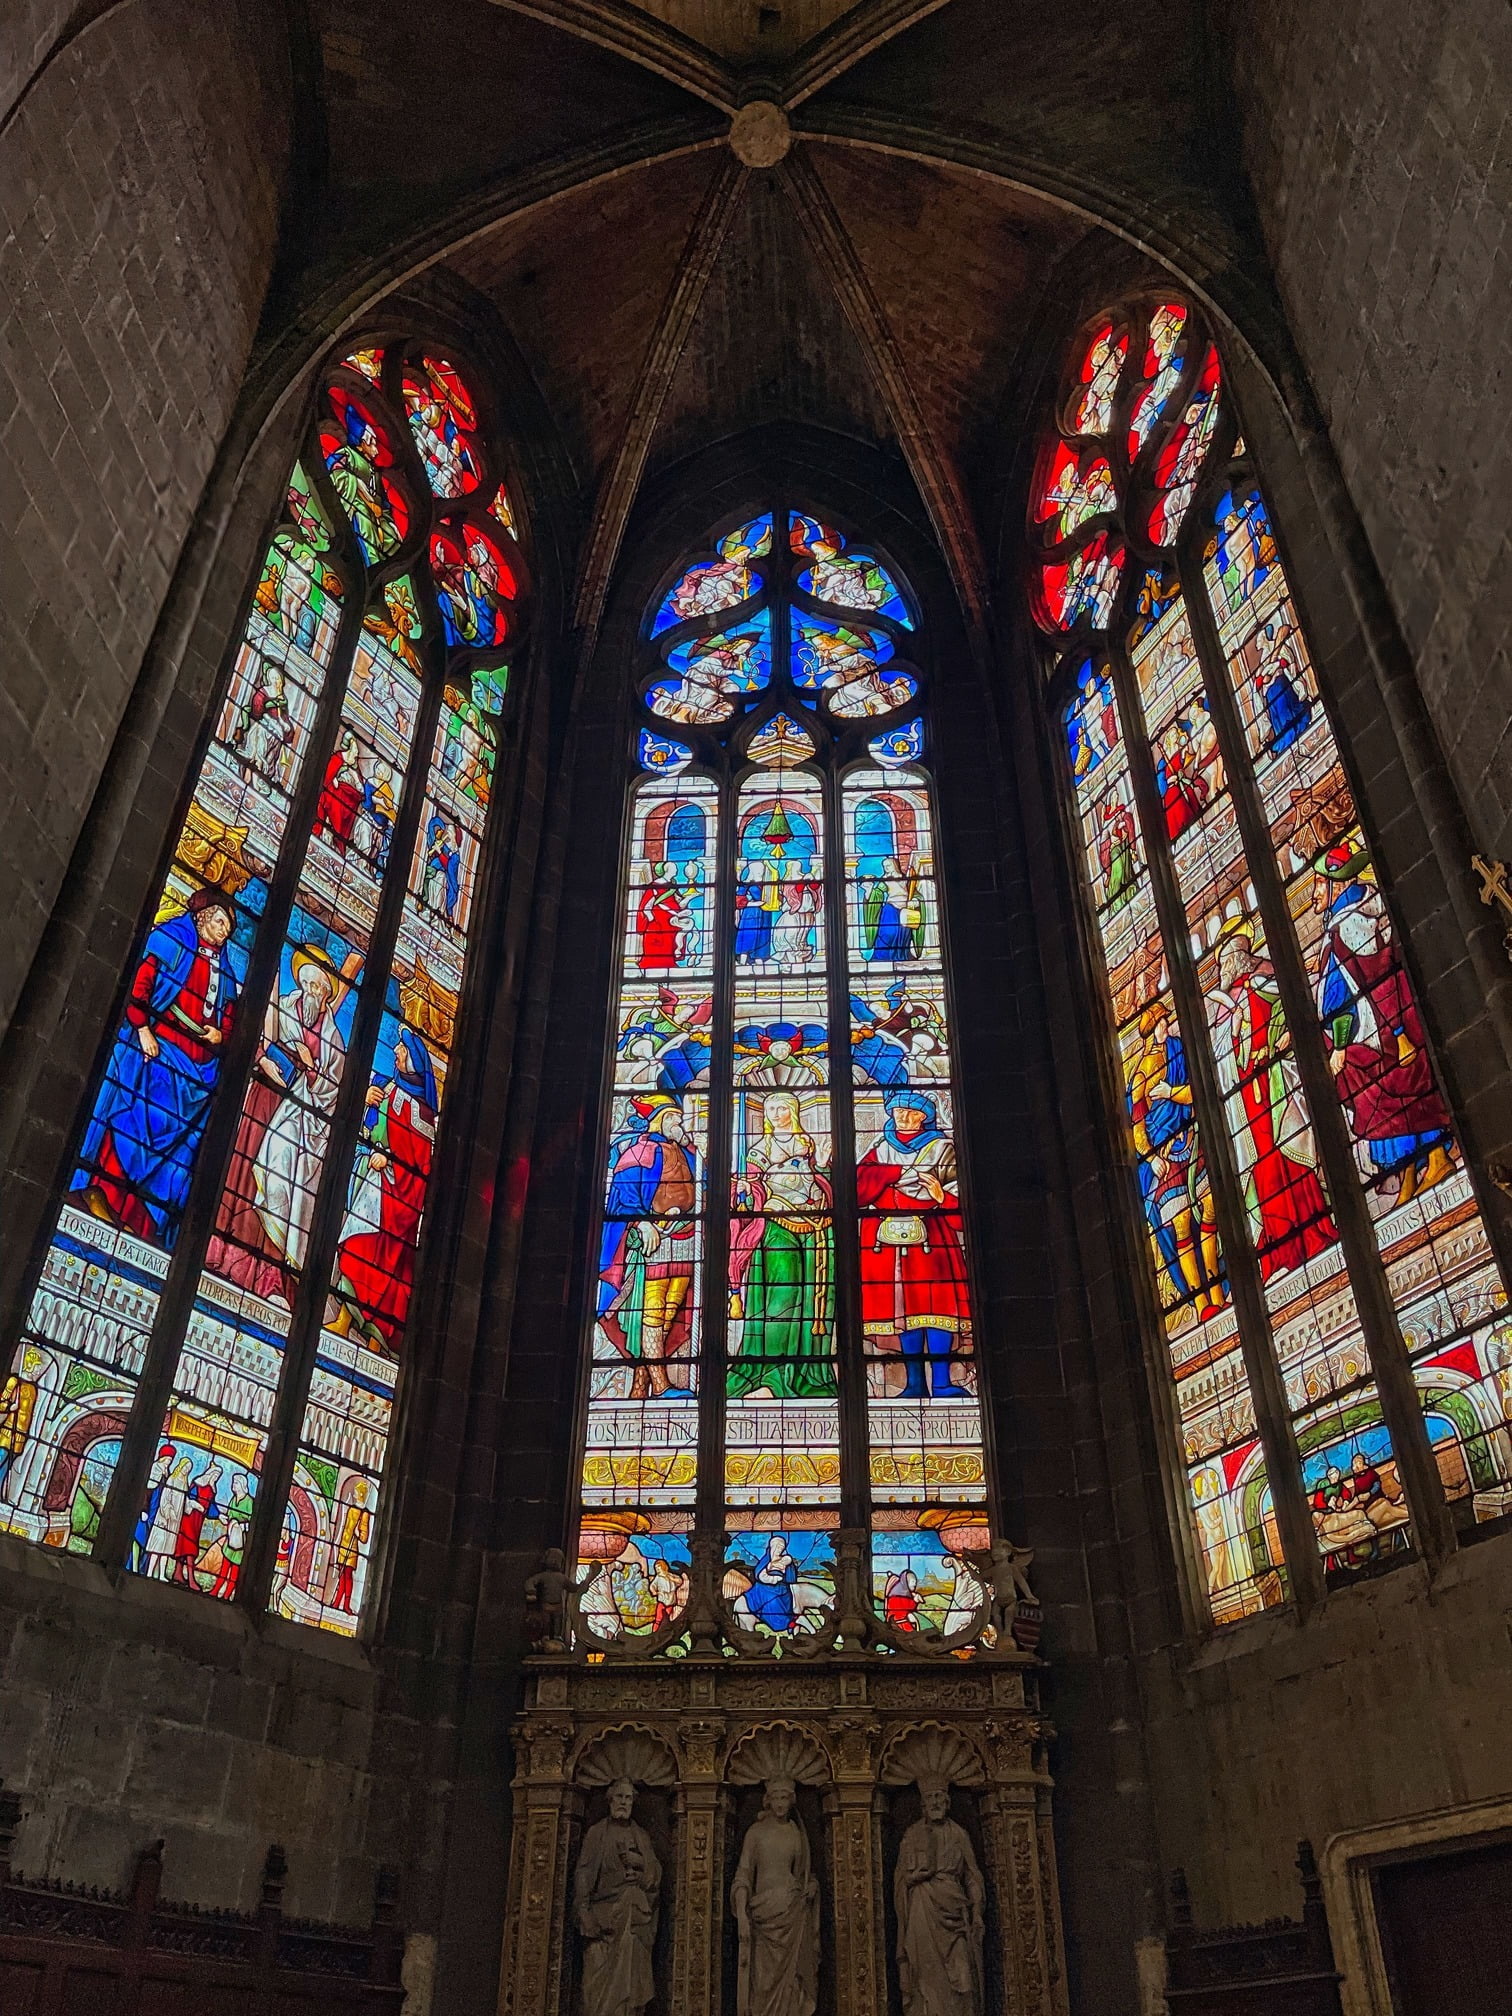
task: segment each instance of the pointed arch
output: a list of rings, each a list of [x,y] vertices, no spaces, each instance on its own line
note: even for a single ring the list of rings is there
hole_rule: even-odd
[[[982,1592],[969,1558],[988,1544],[987,1481],[966,1243],[955,1158],[947,996],[935,879],[933,786],[924,767],[927,678],[915,658],[922,614],[900,573],[872,542],[784,495],[733,518],[664,577],[642,624],[597,1271],[587,1370],[578,1537],[581,1622],[589,1642],[644,1652],[713,1628],[739,1649],[826,1642],[835,1633],[844,1536],[866,1533],[876,1636],[959,1635],[978,1615]],[[667,837],[697,826],[703,850],[674,861]]]
[[[1442,1551],[1446,1512],[1469,1524],[1512,1508],[1512,1444],[1501,1403],[1508,1350],[1505,1262],[1465,1158],[1287,574],[1283,530],[1274,524],[1224,376],[1221,345],[1197,305],[1176,293],[1119,301],[1089,320],[1071,347],[1029,498],[1029,604],[1045,643],[1046,690],[1077,839],[1156,1301],[1173,1383],[1189,1505],[1212,1618],[1221,1623],[1401,1557]]]
[[[447,350],[396,337],[330,358],[216,699],[168,868],[134,949],[0,1406],[0,1524],[31,1539],[337,1632],[356,1632],[372,1561],[434,1153],[453,1057],[489,816],[528,603],[529,575],[482,379]],[[79,1437],[108,1414],[112,1433]]]

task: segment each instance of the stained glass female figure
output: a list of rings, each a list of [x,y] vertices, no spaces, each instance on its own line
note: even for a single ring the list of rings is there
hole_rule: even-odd
[[[761,1105],[761,1135],[748,1151],[744,1176],[736,1180],[736,1208],[770,1215],[739,1218],[732,1234],[732,1310],[740,1335],[728,1376],[731,1396],[761,1390],[787,1399],[835,1395],[835,1370],[829,1353],[833,1302],[831,1243],[828,1218],[802,1214],[828,1212],[831,1191],[815,1165],[815,1142],[805,1128],[800,1100],[795,1094],[779,1091],[766,1094]]]

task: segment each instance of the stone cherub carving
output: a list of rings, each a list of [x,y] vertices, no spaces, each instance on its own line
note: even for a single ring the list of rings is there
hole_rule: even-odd
[[[792,1778],[774,1777],[767,1781],[761,1813],[746,1832],[730,1896],[739,1936],[737,2016],[814,2016],[817,1998],[818,1942],[818,1885],[812,1873],[809,1841],[796,1809],[796,1792]]]
[[[651,1962],[658,1921],[661,1867],[647,1832],[633,1820],[635,1785],[623,1777],[608,1787],[609,1814],[586,1833],[574,1878],[572,1912],[584,1945],[581,2001],[584,2016],[639,2016],[656,1993]]]
[[[566,1650],[567,1614],[569,1595],[575,1584],[566,1570],[563,1550],[553,1547],[543,1552],[540,1565],[526,1580],[524,1587],[526,1602],[526,1630],[534,1649],[549,1652]]]
[[[1027,1572],[1034,1559],[1033,1550],[1017,1548],[1011,1541],[1000,1538],[992,1541],[985,1576],[991,1596],[989,1621],[1001,1646],[1011,1643],[1018,1603],[1022,1601],[1032,1604],[1037,1602]]]
[[[917,1779],[924,1816],[907,1828],[900,1846],[894,1886],[898,1933],[897,1955],[904,2016],[984,2016],[983,1959],[985,1884],[972,1844],[964,1828],[949,1816],[949,1781],[936,1775]]]

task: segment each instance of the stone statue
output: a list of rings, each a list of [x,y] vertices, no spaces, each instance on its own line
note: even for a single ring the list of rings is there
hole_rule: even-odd
[[[999,1644],[1010,1643],[1019,1601],[1037,1602],[1026,1573],[1034,1558],[1033,1550],[1017,1548],[1011,1541],[999,1538],[991,1542],[990,1561],[986,1576],[991,1594],[990,1623],[996,1632]]]
[[[564,1554],[560,1548],[549,1548],[542,1554],[540,1567],[525,1580],[526,1630],[534,1649],[552,1652],[564,1651],[566,1643],[566,1609],[572,1580],[566,1571]]]
[[[901,1843],[895,1878],[899,1973],[904,2016],[984,2016],[983,1962],[985,1884],[968,1834],[949,1814],[949,1784],[942,1778],[922,1777],[918,1782],[924,1816],[908,1828]]]
[[[584,1943],[582,2001],[583,2016],[639,2016],[655,1993],[651,1956],[657,1927],[661,1867],[646,1831],[633,1820],[635,1786],[623,1777],[608,1788],[609,1816],[587,1830],[574,1878],[573,1914]]]
[[[775,1777],[767,1781],[762,1811],[745,1836],[730,1895],[739,1935],[737,2016],[813,2016],[817,1998],[818,1936],[818,1885],[812,1873],[808,1838],[795,1809],[795,1788],[792,1779]]]

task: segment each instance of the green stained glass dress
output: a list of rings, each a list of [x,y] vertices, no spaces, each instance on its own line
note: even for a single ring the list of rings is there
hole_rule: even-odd
[[[732,1243],[733,1312],[739,1323],[739,1343],[728,1371],[728,1393],[735,1398],[763,1389],[778,1398],[830,1398],[837,1392],[832,1352],[833,1257],[828,1188],[814,1168],[814,1144],[788,1102],[769,1100],[763,1136],[751,1149],[742,1183],[746,1198],[772,1215],[738,1220]]]

